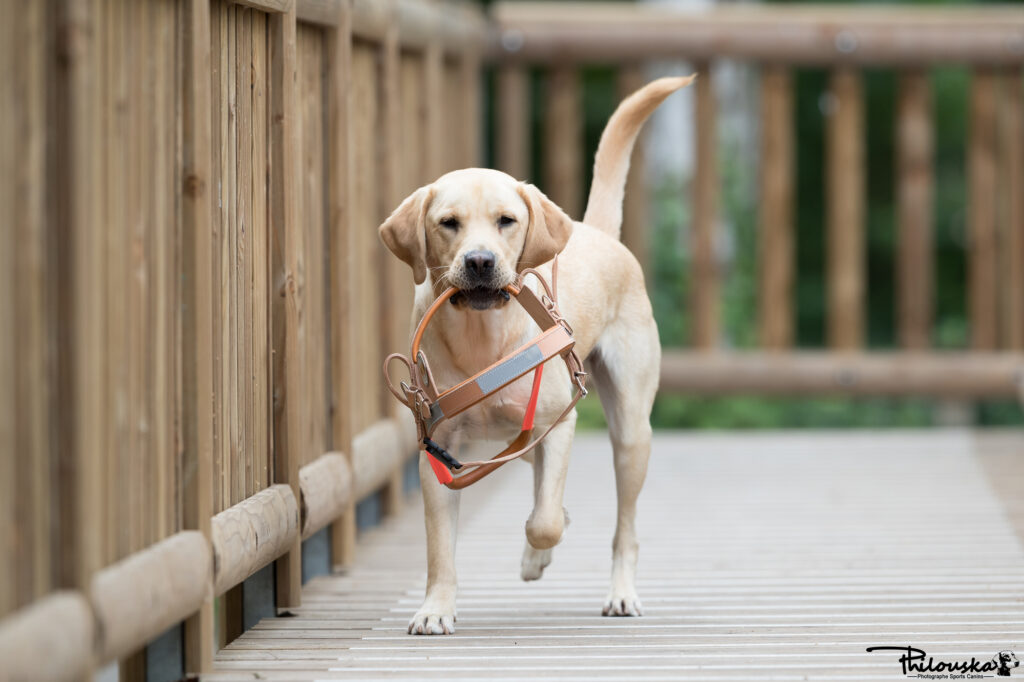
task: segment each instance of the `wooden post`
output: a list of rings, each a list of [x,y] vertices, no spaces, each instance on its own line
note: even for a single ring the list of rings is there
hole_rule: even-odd
[[[934,139],[931,93],[927,72],[916,70],[906,72],[900,77],[897,121],[898,169],[898,225],[899,233],[898,272],[898,327],[902,347],[909,349],[922,349],[930,346],[933,311],[933,175],[932,171]]]
[[[645,171],[644,146],[645,137],[642,130],[640,136],[636,141],[628,174],[623,205],[623,214],[621,240],[637,259],[649,279],[651,274],[647,267],[649,259],[649,234],[650,230],[648,206],[650,199],[650,194]],[[621,67],[617,73],[617,96],[620,101],[642,87],[647,81],[641,64],[637,63]]]
[[[761,190],[759,219],[760,225],[759,246],[760,276],[759,298],[760,346],[778,350],[791,346],[793,339],[793,267],[795,255],[793,216],[795,169],[792,79],[788,67],[768,66],[762,71],[762,116],[760,186]]]
[[[996,348],[998,327],[997,310],[997,293],[998,261],[995,218],[996,194],[996,75],[993,71],[979,68],[973,72],[970,93],[970,130],[967,153],[968,167],[968,243],[969,247],[968,280],[968,301],[972,347],[979,350]]]
[[[546,83],[546,98],[544,116],[544,168],[543,187],[547,195],[573,219],[581,219],[583,207],[582,200],[583,126],[581,96],[578,70],[574,64],[554,66],[548,73]]]
[[[183,241],[182,265],[185,308],[182,321],[182,428],[184,443],[182,472],[183,528],[198,530],[209,540],[212,511],[213,391],[212,346],[212,255],[214,247],[211,228],[211,189],[210,28],[209,0],[189,0],[184,10],[185,87],[183,113],[182,223]],[[189,617],[185,624],[185,670],[191,674],[199,674],[211,671],[214,639],[212,591],[198,612]]]
[[[296,500],[300,499],[298,470],[306,446],[304,393],[305,383],[304,265],[303,261],[304,239],[302,226],[297,222],[298,178],[297,155],[301,146],[300,123],[296,99],[296,18],[293,6],[287,13],[272,15],[270,33],[271,91],[271,123],[270,210],[274,235],[276,304],[274,308],[275,383],[276,389],[274,479],[276,483],[286,483],[291,487]],[[284,610],[298,606],[301,599],[301,538],[296,534],[290,551],[276,562],[277,608]]]
[[[693,343],[697,348],[710,349],[717,346],[719,338],[719,276],[716,250],[718,191],[716,108],[710,66],[707,62],[697,65],[695,144],[696,153],[692,201],[693,210],[692,225],[692,239],[693,260],[691,268]]]
[[[338,24],[328,31],[327,39],[328,157],[328,192],[331,301],[332,447],[343,452],[352,466],[352,431],[356,385],[355,328],[351,306],[354,301],[352,289],[354,279],[351,219],[351,183],[349,170],[351,166],[349,95],[351,75],[351,11],[348,3],[342,3]],[[350,503],[344,515],[331,525],[331,567],[350,563],[354,555],[355,527],[354,501]]]
[[[848,350],[861,347],[864,334],[863,312],[864,294],[864,142],[862,82],[860,73],[854,67],[840,66],[833,71],[831,77],[831,93],[835,107],[828,122],[827,140],[828,150],[827,164],[828,294],[828,340],[831,348]]]
[[[1024,350],[1024,191],[1024,89],[1022,85],[1022,67],[1008,68],[1001,76],[1004,100],[1001,108],[1001,138],[998,146],[1000,151],[1001,205],[1003,209],[1000,253],[1003,259],[1000,270],[1004,273],[1000,290],[1002,294],[1003,346],[1010,350]]]
[[[495,143],[497,167],[515,178],[525,181],[531,179],[530,130],[530,88],[529,73],[523,65],[505,63],[498,68],[497,77],[495,119],[496,138]]]
[[[222,646],[226,646],[242,635],[244,631],[244,619],[243,608],[244,604],[243,591],[243,584],[239,583],[221,596],[221,619],[222,629],[220,633]]]

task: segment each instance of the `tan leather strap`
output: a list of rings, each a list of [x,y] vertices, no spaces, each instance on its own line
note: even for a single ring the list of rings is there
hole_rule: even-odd
[[[557,309],[554,286],[550,287],[540,273],[533,269],[525,269],[519,276],[516,282],[506,288],[543,331],[531,341],[472,377],[445,391],[439,391],[420,346],[425,329],[440,307],[458,291],[453,288],[446,290],[432,303],[414,332],[410,358],[394,352],[385,359],[384,372],[387,385],[392,394],[412,411],[417,425],[418,438],[425,447],[442,458],[449,456],[429,440],[436,427],[443,421],[459,414],[556,356],[561,356],[577,389],[575,396],[555,421],[536,439],[530,440],[534,429],[525,430],[501,452],[490,460],[466,462],[455,468],[454,461],[447,468],[459,471],[473,469],[444,484],[453,489],[461,489],[479,480],[505,463],[521,456],[535,447],[570,413],[580,399],[587,394],[582,362],[574,350],[573,330]],[[410,375],[410,383],[401,382],[401,392],[393,385],[388,369],[395,359],[406,365]],[[523,284],[525,277],[533,273],[545,292],[539,296]],[[557,285],[557,257],[552,265],[552,284]]]

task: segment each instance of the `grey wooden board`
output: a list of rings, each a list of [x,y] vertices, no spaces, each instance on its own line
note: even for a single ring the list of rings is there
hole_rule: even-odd
[[[998,438],[981,438],[962,430],[867,432],[786,432],[731,434],[658,434],[639,513],[640,561],[638,588],[647,614],[641,618],[601,618],[599,613],[607,588],[615,508],[610,446],[599,434],[578,435],[565,498],[573,522],[542,580],[525,584],[517,577],[532,489],[528,464],[513,463],[464,493],[458,547],[459,588],[457,634],[446,637],[408,636],[405,625],[419,604],[425,584],[425,544],[419,501],[360,538],[356,564],[343,575],[318,577],[306,585],[296,617],[266,620],[218,654],[211,680],[428,679],[547,680],[551,679],[726,680],[893,680],[903,678],[896,653],[866,654],[868,645],[912,645],[941,660],[988,660],[1000,649],[1024,653],[1024,552],[1008,513],[976,449],[1022,452],[1023,434],[1003,432]],[[1024,471],[1024,458],[999,457],[1000,477]]]

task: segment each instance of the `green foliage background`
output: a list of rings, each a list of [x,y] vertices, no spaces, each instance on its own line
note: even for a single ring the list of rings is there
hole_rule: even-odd
[[[967,94],[971,75],[966,68],[941,67],[931,70],[935,124],[935,321],[932,345],[945,349],[965,348],[967,343],[965,238]],[[886,427],[933,425],[937,406],[927,399],[806,399],[660,395],[651,420],[657,428]],[[897,89],[897,72],[872,68],[864,72],[867,167],[867,343],[870,349],[896,349],[894,258],[896,245],[894,115]],[[795,299],[797,346],[818,349],[824,345],[824,119],[819,104],[827,91],[828,73],[820,68],[795,70],[795,129],[797,133],[797,239]],[[727,345],[738,350],[756,345],[756,167],[730,140],[719,139],[721,220],[733,234],[734,254],[723,283],[723,328]],[[652,182],[652,226],[649,283],[663,347],[687,346],[690,319],[685,304],[689,297],[689,251],[682,226],[689,225],[690,195],[687,178],[649,178]],[[590,182],[591,161],[601,132],[617,101],[614,70],[588,67],[583,72],[587,188]],[[983,425],[1024,424],[1024,416],[1015,401],[983,401],[971,406],[975,423]],[[543,188],[544,180],[540,166],[542,75],[533,74],[533,178]],[[580,403],[580,425],[600,428],[605,423],[597,399]]]

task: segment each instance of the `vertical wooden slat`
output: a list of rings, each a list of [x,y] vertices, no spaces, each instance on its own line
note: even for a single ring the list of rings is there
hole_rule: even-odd
[[[28,539],[26,550],[12,555],[22,573],[17,598],[24,601],[40,597],[51,588],[51,508],[48,401],[46,299],[46,207],[45,203],[46,103],[45,51],[46,47],[46,8],[32,4],[19,9],[18,37],[21,47],[16,55],[22,80],[19,84],[18,108],[23,116],[16,131],[16,173],[5,177],[16,179],[14,203],[20,208],[13,224],[23,230],[19,238],[5,242],[18,248],[12,271],[15,277],[8,295],[15,297],[16,322],[12,331],[21,338],[12,358],[18,377],[15,390],[15,427],[19,435],[15,451],[22,472],[18,491],[23,500],[17,524]]]
[[[998,330],[997,295],[998,261],[995,214],[996,200],[996,72],[979,68],[972,75],[970,94],[970,127],[967,156],[968,162],[968,240],[969,247],[968,306],[970,322],[971,345],[976,351],[996,348]]]
[[[106,288],[104,292],[107,322],[106,349],[108,358],[117,358],[116,362],[103,362],[107,377],[105,400],[110,404],[119,404],[122,408],[107,414],[109,432],[107,446],[109,450],[106,475],[108,489],[125,491],[120,495],[106,495],[104,526],[110,529],[111,543],[104,553],[104,562],[114,561],[130,543],[136,513],[124,523],[116,523],[122,504],[134,510],[132,498],[137,489],[130,479],[132,469],[129,457],[130,437],[128,408],[135,405],[127,394],[127,375],[132,363],[129,356],[125,315],[129,284],[126,280],[125,247],[129,240],[125,228],[132,192],[125,192],[123,199],[119,198],[120,188],[127,186],[129,175],[126,157],[128,145],[125,140],[129,130],[128,106],[114,106],[114,102],[127,102],[132,100],[126,80],[127,71],[117,58],[128,52],[126,24],[126,3],[110,3],[103,8],[104,58],[100,81],[106,107],[103,113],[102,146],[105,166],[103,202],[97,209],[106,225]]]
[[[58,461],[61,536],[60,585],[86,589],[93,572],[102,566],[104,543],[101,521],[106,434],[106,402],[95,399],[106,391],[104,352],[105,307],[104,302],[104,227],[97,219],[96,187],[103,174],[102,158],[96,148],[98,115],[96,109],[97,49],[94,4],[89,0],[74,0],[60,4],[57,28],[56,90],[51,129],[60,139],[53,147],[52,180],[56,197],[52,224],[62,228],[54,243],[59,264],[67,267],[67,274],[55,283],[57,295],[66,297],[66,336],[58,340],[57,354],[69,361],[60,367],[58,394],[67,402],[57,409],[66,421],[52,431],[66,436],[53,444]]]
[[[398,198],[403,198],[420,186],[433,179],[427,176],[426,162],[426,134],[424,109],[427,105],[422,80],[424,54],[420,52],[403,54],[400,67],[401,95],[399,181]],[[398,334],[395,340],[396,348],[406,347],[411,339],[411,316],[414,294],[414,287],[410,269],[397,259],[389,257],[395,280],[398,284],[396,292],[395,324]],[[394,407],[403,408],[393,400]]]
[[[207,78],[211,65],[210,17],[209,0],[188,0],[181,15],[184,64],[182,103],[181,109],[183,146],[181,177],[182,213],[180,229],[182,233],[182,319],[181,323],[182,353],[182,431],[184,438],[182,456],[182,528],[199,530],[209,537],[212,512],[213,466],[213,310],[214,288],[212,261],[215,245],[211,228],[212,194],[210,87]],[[208,672],[212,666],[214,627],[212,598],[184,623],[185,671],[194,674]]]
[[[716,246],[718,211],[718,180],[716,108],[711,71],[707,62],[697,67],[695,144],[696,154],[693,187],[693,199],[692,240],[693,258],[691,274],[693,334],[693,345],[701,350],[717,347],[720,330],[720,288]]]
[[[43,595],[50,587],[50,464],[48,410],[46,290],[46,209],[45,204],[46,100],[45,51],[47,46],[45,5],[39,3],[13,8],[1,29],[0,66],[8,76],[0,86],[9,109],[0,127],[0,171],[7,180],[0,189],[0,205],[10,211],[0,227],[0,238],[6,246],[0,250],[0,271],[4,280],[4,292],[0,296],[0,318],[9,321],[0,332],[0,381],[16,396],[0,414],[0,513],[6,521],[0,524],[0,616]]]
[[[126,556],[144,545],[149,510],[141,493],[146,488],[146,469],[152,457],[150,446],[147,420],[151,412],[152,389],[144,386],[147,361],[147,310],[151,297],[151,271],[147,256],[149,236],[146,229],[146,206],[149,200],[147,182],[153,171],[143,174],[142,167],[148,165],[150,148],[144,123],[152,116],[150,96],[142,89],[142,82],[152,77],[149,70],[152,47],[146,29],[147,18],[153,5],[128,3],[126,30],[129,54],[135,57],[126,74],[129,84],[127,164],[126,202],[128,207],[125,233],[127,237],[124,266],[128,297],[126,316],[128,338],[127,425],[129,436],[124,452],[128,479],[128,509],[132,511],[128,543],[118,549],[117,557]],[[145,458],[135,457],[136,452],[147,452],[151,455]],[[108,363],[115,364],[115,358],[109,358]]]
[[[325,363],[327,351],[326,311],[325,233],[326,218],[324,214],[326,183],[324,175],[324,58],[322,32],[318,27],[300,24],[298,28],[298,58],[300,83],[299,96],[302,120],[302,131],[300,224],[305,232],[305,265],[306,363],[307,372],[306,397],[306,449],[302,455],[301,465],[305,465],[327,451],[327,417]]]
[[[224,397],[221,383],[222,369],[222,345],[220,341],[222,309],[222,300],[219,289],[221,274],[221,262],[219,249],[224,226],[221,192],[221,153],[224,130],[220,96],[223,73],[221,33],[225,3],[215,0],[211,3],[209,24],[210,38],[210,108],[212,124],[210,130],[210,185],[207,189],[210,200],[212,244],[214,251],[211,257],[211,294],[213,301],[211,313],[213,394],[213,436],[212,443],[213,487],[213,513],[218,513],[228,506],[224,496],[224,479],[223,448],[221,435]]]
[[[462,86],[462,71],[460,63],[454,55],[445,54],[443,59],[442,80],[443,88],[441,96],[447,101],[456,103],[447,114],[441,117],[442,125],[443,172],[448,172],[465,167],[464,157],[466,153],[463,134],[465,123],[465,116],[467,108],[462,100],[464,93]]]
[[[999,144],[1000,155],[1001,203],[1003,210],[999,251],[1003,259],[1000,265],[1003,283],[1000,287],[1001,299],[1002,347],[1013,350],[1024,350],[1024,190],[1024,91],[1022,84],[1022,67],[1010,67],[1002,74],[1003,98],[1000,122],[1001,138]]]
[[[271,318],[271,233],[268,206],[267,170],[269,149],[267,88],[269,76],[267,62],[267,15],[259,12],[254,14],[251,49],[252,59],[252,161],[254,172],[252,187],[253,216],[252,229],[254,240],[252,255],[252,290],[253,384],[255,418],[253,438],[253,455],[255,459],[255,490],[261,490],[270,485],[272,458],[272,386],[273,366],[270,350],[272,329]]]
[[[251,314],[252,290],[252,186],[256,178],[252,162],[252,143],[253,137],[251,99],[251,38],[253,9],[239,7],[235,30],[234,58],[236,62],[234,107],[237,143],[235,158],[237,183],[235,189],[236,220],[233,227],[236,235],[235,248],[232,257],[235,272],[234,291],[236,310],[236,359],[238,390],[238,418],[236,448],[238,455],[238,492],[242,500],[254,493],[252,485],[253,465],[256,454],[251,443],[253,397],[252,374],[253,332]]]
[[[546,98],[544,114],[544,189],[547,195],[573,219],[578,219],[582,216],[583,150],[583,120],[580,83],[578,69],[574,64],[554,66],[548,73],[546,80]]]
[[[508,63],[500,66],[497,71],[495,121],[496,138],[494,142],[496,153],[497,167],[512,176],[521,180],[529,180],[531,175],[530,142],[530,111],[531,103],[528,71],[522,64]]]
[[[18,496],[18,480],[15,454],[18,443],[14,410],[4,408],[0,413],[0,513],[4,519],[16,519],[22,502]],[[0,581],[0,619],[19,606],[20,582],[17,578],[17,554],[18,536],[15,522],[0,523],[0,547],[4,551],[0,558],[0,567],[4,577]],[[17,386],[17,370],[14,357],[20,341],[16,336],[16,326],[10,324],[0,331],[0,386]],[[3,281],[0,296],[0,318],[15,320],[15,302],[13,294],[15,254],[12,248],[0,249],[0,277]],[[14,68],[16,44],[14,22],[5,22],[0,28],[0,67],[6,72]],[[14,149],[14,131],[6,125],[0,131],[2,137],[0,151],[0,171],[8,178],[15,173],[18,161]],[[21,220],[0,222],[0,239],[11,245],[22,228]],[[14,183],[1,183],[0,188],[0,206],[12,206],[16,200]],[[13,81],[9,80],[2,85],[5,99],[12,101],[14,93],[7,90]]]
[[[854,68],[843,66],[832,71],[830,82],[831,97],[834,107],[827,125],[827,245],[828,259],[827,289],[828,341],[831,348],[847,350],[862,346],[864,334],[864,222],[865,210],[864,165],[863,92],[861,73]]]
[[[459,132],[461,139],[460,167],[478,167],[482,164],[481,147],[481,122],[482,118],[481,69],[479,53],[474,49],[464,46],[459,59],[459,86],[461,91],[462,111],[462,123]]]
[[[118,29],[123,37],[125,54],[134,56],[130,67],[115,60],[109,67],[124,81],[126,96],[122,101],[121,155],[114,163],[120,164],[123,209],[119,219],[120,239],[108,237],[108,256],[112,271],[119,271],[121,288],[108,290],[109,314],[119,308],[120,319],[111,316],[107,338],[121,334],[124,354],[110,354],[106,361],[110,368],[122,368],[114,400],[123,407],[115,413],[122,437],[108,440],[108,447],[117,446],[121,457],[120,474],[122,495],[113,496],[120,501],[117,512],[130,511],[120,542],[108,556],[110,561],[126,556],[141,544],[141,530],[145,516],[141,505],[142,461],[134,455],[146,447],[144,430],[139,427],[147,409],[147,396],[142,387],[144,321],[148,276],[144,255],[146,247],[143,226],[143,187],[140,162],[146,152],[142,124],[148,113],[147,99],[143,94],[140,74],[146,67],[147,56],[140,48],[146,37],[140,21],[140,14],[148,9],[141,4],[125,2],[124,13]],[[116,527],[112,518],[108,529]]]
[[[223,183],[225,189],[222,197],[227,207],[227,222],[225,226],[225,251],[223,255],[222,287],[228,312],[225,338],[227,342],[225,371],[227,386],[227,431],[226,440],[230,465],[229,493],[231,504],[236,504],[244,498],[244,451],[240,447],[240,405],[242,401],[238,361],[242,352],[240,339],[238,281],[239,272],[237,256],[239,232],[238,199],[239,172],[238,153],[241,141],[238,120],[239,61],[237,56],[238,24],[246,9],[236,4],[228,7],[226,31],[227,88],[225,92],[229,132],[227,140],[227,155],[223,162],[227,182]]]
[[[382,127],[378,140],[380,165],[381,191],[378,195],[379,203],[378,212],[381,222],[400,202],[400,153],[401,115],[400,60],[397,21],[392,20],[380,46],[380,120]],[[403,271],[406,267],[377,242],[376,249],[379,282],[384,304],[381,310],[381,343],[386,352],[405,346],[403,326],[398,317],[398,288],[407,286]],[[390,474],[384,489],[385,513],[393,515],[401,511],[403,492],[402,468],[399,464]],[[382,414],[398,414],[397,406],[389,393],[378,383]],[[396,11],[397,5],[391,2],[391,11]]]
[[[627,178],[623,208],[621,240],[639,261],[645,273],[649,273],[647,266],[649,258],[649,224],[648,205],[650,198],[645,170],[644,147],[645,137],[642,130],[640,136],[636,141]],[[630,64],[619,68],[617,75],[617,94],[620,101],[645,85],[647,79],[640,64]]]
[[[156,258],[157,304],[154,311],[155,322],[152,329],[155,373],[154,383],[158,398],[154,420],[154,447],[159,454],[151,485],[156,488],[153,542],[162,539],[182,528],[178,495],[180,484],[177,474],[178,443],[183,442],[179,428],[180,325],[179,312],[181,297],[179,278],[180,231],[176,223],[177,203],[182,190],[179,145],[182,141],[176,132],[183,83],[180,79],[182,63],[176,62],[178,36],[182,34],[183,21],[176,5],[159,5],[154,21],[159,49],[157,55],[155,80],[162,84],[157,93],[152,124],[157,145],[155,165],[162,170],[158,176],[151,212],[154,229],[154,254]]]
[[[440,108],[435,106],[429,106],[430,98],[443,89],[443,54],[437,41],[430,41],[424,51],[424,74],[423,83],[424,91],[428,105],[424,107],[425,126],[427,131],[426,164],[428,181],[432,181],[441,175],[446,170],[444,161],[442,112]]]
[[[24,75],[17,70],[19,47],[17,39],[20,28],[15,21],[5,21],[0,26],[0,70],[13,76],[0,83],[0,91],[5,101],[15,103],[7,118],[0,122],[0,172],[5,177],[14,177],[20,165],[17,141],[21,133],[21,120],[27,117],[30,105],[20,94],[18,78]],[[13,409],[1,409],[0,415],[0,518],[15,519],[23,502],[19,500],[16,459],[12,456],[18,448],[17,421]],[[0,570],[3,574],[0,584],[0,619],[19,606],[20,581],[16,578],[18,536],[14,522],[0,523]],[[3,248],[0,252],[0,319],[15,320],[14,269],[16,260],[13,248]],[[0,386],[17,386],[17,371],[15,353],[20,341],[17,337],[17,325],[7,325],[0,329]],[[12,219],[0,222],[0,238],[6,244],[14,244],[21,232],[27,228],[27,216],[15,214]],[[0,183],[0,207],[17,207],[19,183]]]
[[[791,347],[793,339],[793,277],[795,251],[793,218],[795,173],[793,101],[792,77],[789,68],[775,65],[765,67],[761,75],[762,130],[761,137],[759,267],[759,314],[760,343],[763,348],[779,350]]]
[[[379,255],[379,240],[372,227],[377,225],[380,218],[378,195],[383,191],[377,175],[381,158],[375,141],[380,133],[380,99],[378,71],[378,49],[360,43],[353,51],[351,97],[361,105],[353,109],[351,138],[354,150],[352,203],[354,209],[350,231],[354,256],[353,269],[356,284],[349,292],[356,328],[361,331],[356,335],[354,372],[349,379],[358,387],[377,385],[381,349],[378,313],[382,304],[381,292],[377,286]],[[353,406],[353,436],[357,435],[383,416],[380,394],[372,391],[369,396],[362,394],[361,387]]]
[[[281,301],[280,307],[275,307],[273,324],[282,328],[282,334],[275,333],[275,394],[281,403],[280,420],[275,419],[274,481],[291,485],[296,500],[301,499],[298,474],[300,458],[306,447],[304,428],[305,348],[303,241],[303,231],[297,220],[298,182],[298,155],[301,143],[301,133],[296,100],[296,18],[294,6],[287,13],[273,15],[270,20],[271,115],[270,204],[276,252],[275,288]],[[281,609],[297,607],[301,600],[301,539],[296,537],[292,549],[276,562],[277,606]]]
[[[897,131],[898,157],[898,220],[899,240],[898,263],[898,326],[901,344],[906,349],[921,349],[929,347],[933,314],[933,172],[933,136],[931,91],[927,73],[923,71],[909,71],[901,76],[899,84]]]
[[[378,165],[379,190],[375,209],[378,219],[374,226],[383,220],[399,204],[399,158],[400,113],[399,52],[397,22],[393,16],[379,48],[378,92],[379,102],[379,134],[376,138]],[[395,347],[398,334],[392,309],[398,284],[395,260],[377,241],[372,253],[376,271],[375,275],[381,296],[382,307],[379,313],[380,342],[386,350]],[[393,412],[394,405],[387,391],[378,385],[377,391],[381,415]],[[396,5],[392,2],[389,6],[392,12],[396,12]]]
[[[358,361],[354,352],[354,316],[350,306],[354,300],[352,296],[354,254],[351,245],[351,182],[349,170],[351,165],[349,100],[351,57],[351,19],[348,3],[343,3],[338,25],[329,31],[327,37],[328,159],[328,205],[331,294],[331,373],[332,449],[344,451],[351,464],[352,420],[356,389],[354,363]],[[353,502],[342,518],[331,525],[331,566],[347,564],[353,558],[355,537],[355,511]]]

